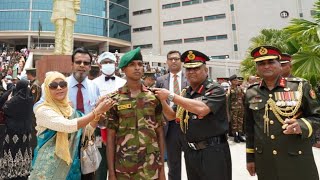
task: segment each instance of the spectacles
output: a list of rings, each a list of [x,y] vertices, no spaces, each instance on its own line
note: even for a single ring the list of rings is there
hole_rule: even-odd
[[[59,82],[52,82],[49,84],[49,88],[53,90],[57,89],[58,87],[58,86],[63,89],[64,88],[66,88],[68,83],[65,81],[61,81]]]
[[[89,66],[91,63],[92,62],[82,61],[74,61],[75,64],[80,65],[83,63],[85,66]]]
[[[176,58],[174,57],[172,58],[168,58],[168,60],[173,61],[173,60],[176,61],[180,61],[180,58]]]

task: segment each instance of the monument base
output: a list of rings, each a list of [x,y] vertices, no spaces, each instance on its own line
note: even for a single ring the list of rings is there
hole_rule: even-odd
[[[65,76],[69,76],[71,74],[72,70],[72,62],[71,55],[45,55],[40,58],[41,59],[36,61],[37,75],[37,79],[41,82],[39,83],[43,83],[45,78],[45,74],[50,71],[57,71],[65,75]]]

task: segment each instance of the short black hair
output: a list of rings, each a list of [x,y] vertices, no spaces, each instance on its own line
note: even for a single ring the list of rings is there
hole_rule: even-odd
[[[181,53],[179,51],[175,50],[172,50],[168,52],[167,55],[167,60],[169,56],[169,55],[174,53],[178,53],[181,58]]]
[[[92,56],[90,52],[85,48],[83,47],[78,47],[80,48],[76,48],[73,52],[72,57],[72,64],[74,62],[74,58],[77,53],[86,54],[88,54],[90,57],[90,64],[92,61]]]
[[[36,77],[36,71],[27,71],[26,74],[30,74],[32,77]]]

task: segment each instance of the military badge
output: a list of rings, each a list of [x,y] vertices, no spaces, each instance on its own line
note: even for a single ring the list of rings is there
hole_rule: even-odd
[[[187,56],[189,60],[194,60],[196,56],[195,55],[194,53],[193,55],[193,51],[189,51],[189,52],[188,56]]]
[[[316,99],[317,98],[316,95],[315,91],[312,89],[309,91],[309,94],[312,99]]]
[[[260,54],[263,55],[267,54],[268,52],[268,51],[265,47],[261,47],[259,51]]]

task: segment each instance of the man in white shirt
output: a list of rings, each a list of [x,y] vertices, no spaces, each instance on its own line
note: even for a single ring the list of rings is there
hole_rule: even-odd
[[[126,80],[123,79],[115,75],[116,66],[115,68],[115,66],[116,58],[114,54],[109,52],[104,52],[99,56],[98,61],[98,65],[100,69],[101,73],[102,72],[100,76],[93,80],[94,82],[98,87],[100,92],[100,95],[105,95],[115,91],[126,83]]]
[[[116,59],[115,55],[109,52],[103,52],[99,57],[97,62],[101,72],[101,75],[93,80],[94,84],[95,83],[99,90],[101,96],[103,96],[110,93],[115,91],[126,83],[126,80],[123,79],[115,75],[114,76],[115,70],[115,65]],[[102,126],[97,126],[102,130],[100,131],[96,130],[95,135],[96,133],[96,138],[102,140],[101,148],[99,148],[99,150],[102,156],[102,161],[98,170],[96,173],[96,179],[106,179],[107,177],[107,170],[106,147],[106,143],[107,136],[106,138],[107,131],[106,127]]]

